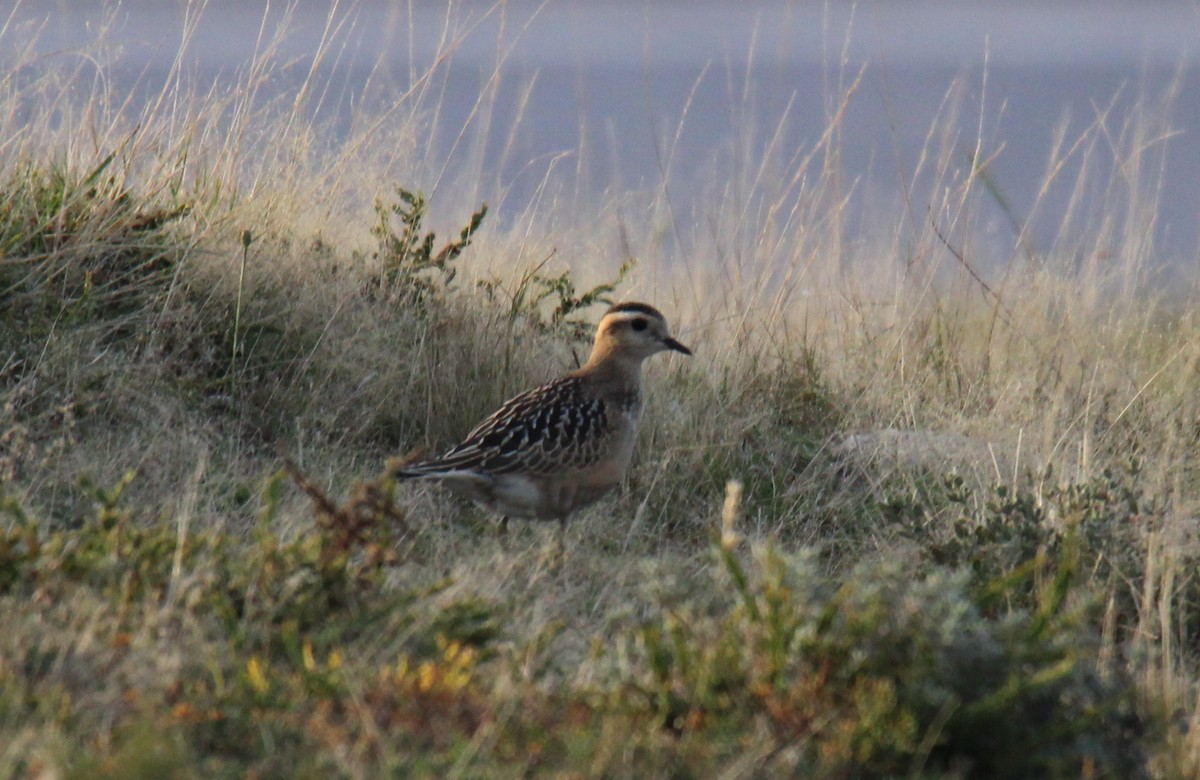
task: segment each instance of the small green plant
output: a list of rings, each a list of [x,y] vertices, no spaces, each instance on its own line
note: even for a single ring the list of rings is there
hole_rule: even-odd
[[[457,240],[451,240],[435,251],[436,233],[424,230],[424,221],[427,215],[428,203],[422,192],[396,187],[398,201],[389,205],[377,200],[374,208],[376,221],[370,232],[378,240],[378,247],[373,257],[381,262],[381,284],[385,290],[421,303],[439,292],[449,289],[458,271],[452,264],[470,244],[475,233],[480,228],[488,210],[486,203],[473,213],[468,224],[461,229]],[[400,222],[399,233],[393,226],[393,218]]]
[[[619,268],[615,278],[581,292],[576,289],[576,284],[569,269],[556,276],[542,274],[544,262],[525,273],[519,281],[507,304],[510,321],[522,320],[543,331],[564,327],[572,339],[579,340],[589,339],[595,326],[594,320],[575,316],[581,311],[597,304],[612,304],[611,296],[636,264],[635,258],[629,258]],[[480,286],[490,298],[495,298],[500,286],[499,280],[481,281]],[[551,305],[547,314],[545,309],[548,301]]]

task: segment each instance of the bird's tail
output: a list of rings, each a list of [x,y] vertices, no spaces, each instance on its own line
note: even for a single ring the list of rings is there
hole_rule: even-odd
[[[385,472],[387,476],[397,479],[412,479],[430,476],[430,471],[426,468],[436,461],[429,461],[421,462],[421,457],[425,451],[425,447],[417,447],[402,456],[390,458],[386,463]]]

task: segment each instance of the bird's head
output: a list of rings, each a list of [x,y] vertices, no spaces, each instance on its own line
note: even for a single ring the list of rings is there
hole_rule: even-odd
[[[618,304],[610,308],[601,319],[597,328],[592,360],[596,360],[599,356],[625,358],[639,363],[646,358],[661,351],[672,350],[688,355],[692,355],[692,351],[672,337],[665,319],[657,309],[646,304],[630,302]]]

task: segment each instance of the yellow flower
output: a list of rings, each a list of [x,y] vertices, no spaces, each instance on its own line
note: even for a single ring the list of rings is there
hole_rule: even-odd
[[[247,664],[247,675],[249,683],[256,693],[263,696],[269,689],[269,684],[263,673],[262,667],[257,657],[252,657]]]
[[[427,692],[431,690],[436,680],[435,668],[431,662],[424,662],[418,667],[417,677],[418,689],[423,692]]]

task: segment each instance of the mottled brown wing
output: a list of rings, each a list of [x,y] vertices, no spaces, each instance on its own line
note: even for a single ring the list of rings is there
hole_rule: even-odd
[[[577,377],[568,376],[518,395],[507,402],[468,433],[464,441],[439,458],[406,468],[405,473],[412,476],[456,470],[475,470],[496,474],[515,472],[547,473],[563,466],[585,467],[598,461],[602,450],[601,444],[609,430],[609,411],[602,400],[586,397],[583,391],[583,381]]]

